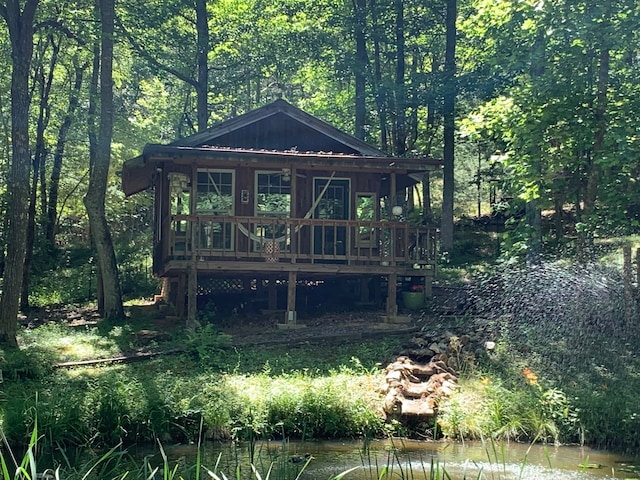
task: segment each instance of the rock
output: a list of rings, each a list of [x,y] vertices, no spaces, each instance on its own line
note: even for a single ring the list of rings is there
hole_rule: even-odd
[[[484,345],[486,350],[488,351],[492,351],[495,350],[496,344],[495,342],[491,341],[486,341]]]
[[[423,365],[419,364],[415,364],[412,371],[415,376],[421,378],[430,377],[435,371],[432,365],[430,364]]]
[[[405,397],[419,398],[427,395],[434,392],[434,388],[429,382],[425,383],[423,382],[417,383],[406,382],[402,384],[402,392]]]
[[[392,388],[385,397],[383,407],[384,411],[389,414],[395,413],[397,409],[397,404],[399,401],[399,397],[397,389]]]
[[[440,352],[437,359],[432,359],[426,364],[416,363],[407,357],[399,357],[392,363],[387,366],[385,379],[387,388],[381,390],[386,393],[383,408],[387,414],[396,414],[414,416],[431,416],[435,414],[437,399],[451,394],[457,387],[455,371],[450,368],[444,360],[448,357]]]
[[[394,381],[398,380],[397,381],[401,380],[402,376],[402,374],[401,370],[392,370],[387,373],[385,379],[386,377],[387,382]]]
[[[400,402],[400,411],[403,415],[426,416],[434,416],[435,411],[429,402],[425,399],[409,400],[405,399]]]

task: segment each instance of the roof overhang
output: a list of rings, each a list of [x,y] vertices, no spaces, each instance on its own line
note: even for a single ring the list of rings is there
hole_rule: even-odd
[[[420,180],[425,172],[442,167],[442,160],[426,157],[392,157],[386,156],[338,154],[331,152],[313,152],[281,151],[202,146],[197,147],[153,144],[147,144],[142,155],[129,160],[123,165],[122,178],[123,190],[127,196],[137,193],[151,187],[156,169],[167,163],[180,164],[191,164],[195,162],[199,165],[205,166],[209,161],[217,167],[234,166],[261,166],[277,168],[294,167],[310,170],[359,171],[406,174],[408,178],[397,186],[402,188],[403,183],[407,186]]]

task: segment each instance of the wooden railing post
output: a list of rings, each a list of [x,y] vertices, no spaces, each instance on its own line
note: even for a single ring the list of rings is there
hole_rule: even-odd
[[[409,266],[417,263],[422,267],[435,265],[435,254],[434,231],[431,227],[413,227],[407,223],[390,220],[369,221],[289,218],[235,217],[208,215],[173,215],[167,219],[168,227],[163,246],[168,255],[160,260],[159,271],[168,260],[189,260],[192,256],[222,258],[250,261],[264,261],[264,251],[255,247],[275,240],[280,248],[277,260],[296,263],[319,260],[342,260],[347,264],[379,264],[383,266]],[[214,231],[202,228],[207,225],[220,225],[224,244],[214,240]],[[368,232],[367,243],[358,241],[361,229]],[[226,244],[231,229],[233,233],[231,245]],[[259,225],[265,226],[265,230],[260,230]]]

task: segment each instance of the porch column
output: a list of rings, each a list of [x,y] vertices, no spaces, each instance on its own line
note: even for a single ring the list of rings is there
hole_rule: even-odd
[[[187,317],[186,327],[193,330],[196,328],[197,320],[196,322],[197,306],[197,270],[195,256],[192,257],[188,272],[188,294]]]
[[[184,318],[185,313],[186,277],[185,273],[180,273],[178,277],[176,293],[176,298],[175,302],[176,310],[176,315],[180,318]]]
[[[390,176],[390,190],[389,194],[390,206],[392,208],[397,205],[396,178],[396,173],[391,171]],[[391,213],[391,208],[388,212],[391,220],[395,219]]]
[[[288,276],[288,286],[287,305],[287,309],[285,317],[285,324],[295,324],[297,320],[296,303],[296,294],[297,272],[291,271]]]
[[[391,171],[390,178],[390,191],[389,196],[390,204],[390,208],[388,212],[389,220],[394,221],[398,220],[393,213],[393,208],[397,205],[396,178],[396,173]],[[395,227],[390,227],[390,249],[389,253],[390,257],[390,265],[396,265],[396,238],[397,233]],[[395,306],[395,281],[394,284],[394,292],[393,303]],[[395,315],[395,313],[393,314],[388,313],[388,315]],[[397,312],[397,306],[396,308],[396,314]],[[387,308],[389,308],[388,303]],[[390,285],[391,281],[389,281]]]
[[[290,187],[290,218],[298,218],[297,205],[296,200],[298,195],[297,178],[295,163],[291,168]],[[299,228],[296,232],[296,228],[292,225],[289,232],[290,238],[290,245],[291,263],[296,263],[297,259],[299,240]]]
[[[387,292],[386,313],[388,317],[395,317],[397,314],[397,305],[396,301],[397,289],[397,273],[392,273],[388,275],[388,287]]]
[[[433,280],[433,275],[432,271],[428,271],[428,273],[425,273],[424,278],[424,283],[425,287],[424,290],[425,298],[427,299],[432,298],[433,294],[432,288]]]

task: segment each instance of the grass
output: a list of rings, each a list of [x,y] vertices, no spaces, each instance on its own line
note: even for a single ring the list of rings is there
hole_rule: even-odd
[[[209,438],[252,441],[256,439],[370,437],[400,433],[432,436],[434,424],[404,426],[386,421],[378,409],[382,399],[377,389],[384,376],[381,366],[392,360],[401,347],[398,340],[363,341],[355,344],[242,347],[232,347],[229,338],[210,325],[189,336],[175,328],[168,341],[148,348],[182,348],[183,354],[156,358],[141,364],[55,369],[56,363],[120,355],[139,349],[134,332],[142,328],[156,328],[145,306],[131,304],[131,319],[120,325],[99,324],[71,327],[59,321],[20,331],[20,351],[0,352],[0,367],[4,378],[0,424],[13,444],[26,444],[36,422],[42,433],[42,443],[107,447],[121,442],[196,441],[202,419],[204,434]],[[633,449],[640,447],[640,413],[635,399],[640,388],[640,361],[634,341],[610,343],[616,332],[601,336],[582,350],[568,347],[566,342],[547,341],[532,328],[519,337],[496,335],[497,347],[493,353],[473,352],[476,358],[463,373],[458,391],[441,405],[437,423],[438,434],[454,439],[487,438],[523,441],[585,442],[598,446]],[[611,246],[611,255],[619,255],[618,244]],[[498,332],[500,326],[482,326]]]
[[[362,343],[336,347],[328,356],[326,346],[302,345],[283,352],[282,348],[231,348],[228,337],[210,328],[204,328],[195,335],[173,337],[163,348],[181,345],[185,353],[157,358],[143,363],[94,367],[54,368],[60,362],[118,355],[135,348],[131,332],[148,321],[143,317],[125,326],[84,326],[80,328],[51,324],[20,331],[21,351],[5,351],[0,366],[6,380],[4,384],[1,425],[10,442],[19,445],[27,441],[30,431],[37,423],[45,442],[67,445],[108,446],[121,442],[126,444],[164,440],[188,442],[196,439],[201,417],[207,438],[236,439],[286,437],[301,438],[323,438],[380,435],[385,430],[384,420],[377,407],[381,396],[376,390],[380,373],[379,359],[390,359],[398,347],[397,342]]]
[[[0,423],[11,443],[24,444],[37,421],[44,441],[66,445],[105,446],[162,440],[182,442],[196,441],[201,418],[207,438],[239,440],[283,438],[355,438],[402,434],[433,435],[433,424],[411,426],[408,430],[401,424],[386,421],[380,412],[383,366],[399,352],[400,341],[373,341],[340,345],[310,345],[255,347],[231,347],[229,338],[209,326],[190,336],[175,334],[162,348],[184,347],[184,354],[159,357],[143,363],[94,367],[54,368],[55,363],[122,354],[136,347],[132,331],[149,324],[143,314],[126,325],[69,327],[56,323],[20,331],[21,351],[5,351],[0,360],[4,380]],[[461,378],[459,391],[441,404],[437,424],[438,434],[458,440],[488,438],[522,441],[577,442],[584,440],[597,446],[634,448],[638,442],[635,434],[640,418],[634,406],[639,381],[640,363],[632,352],[612,370],[582,363],[582,372],[555,363],[552,345],[545,345],[544,354],[538,354],[535,345],[525,345],[529,358],[518,349],[500,341],[492,356],[480,355]]]
[[[241,441],[246,446],[265,439],[283,439],[283,452],[288,438],[371,438],[408,432],[399,425],[385,422],[377,410],[382,400],[376,388],[385,376],[378,362],[395,354],[398,344],[370,342],[333,349],[327,359],[326,347],[304,346],[283,356],[282,347],[232,349],[221,335],[206,329],[201,344],[187,346],[186,354],[155,359],[144,363],[93,368],[51,369],[46,366],[71,357],[66,345],[79,345],[73,356],[106,355],[131,347],[126,326],[69,328],[56,325],[21,332],[22,360],[33,367],[20,369],[13,363],[15,375],[4,382],[2,396],[2,429],[10,445],[32,445],[37,430],[37,448],[28,448],[18,467],[31,455],[37,463],[42,453],[52,449],[71,451],[78,447],[91,447],[110,452],[102,461],[100,455],[79,463],[71,458],[57,464],[61,467],[51,473],[65,479],[155,478],[178,479],[195,478],[197,468],[208,478],[241,478],[234,469],[222,473],[218,464],[203,466],[199,460],[192,464],[168,461],[165,454],[160,465],[141,458],[132,459],[122,447],[109,451],[113,445],[153,443],[161,453],[165,444],[176,442],[199,442],[204,438]],[[491,359],[480,356],[478,365],[462,379],[459,390],[440,409],[438,430],[453,439],[487,439],[487,455],[493,468],[491,478],[506,478],[513,473],[500,472],[500,447],[490,439],[541,440],[552,442],[561,435],[575,435],[578,421],[582,427],[597,425],[600,430],[586,432],[593,438],[609,442],[617,429],[618,439],[634,444],[633,402],[628,401],[636,384],[622,385],[620,373],[601,369],[597,376],[583,379],[581,398],[570,397],[569,382],[560,390],[550,382],[551,373],[535,367],[526,369],[514,350],[500,347]],[[412,478],[453,479],[443,464],[437,461],[406,465],[392,449],[385,461],[363,457],[362,466],[376,478]],[[243,477],[291,480],[297,474],[276,457],[244,466]],[[21,480],[34,478],[30,459],[17,476],[4,476]],[[612,396],[605,388],[588,394],[595,382],[606,381],[617,390]],[[486,478],[482,468],[460,474],[463,479]],[[12,463],[4,448],[6,469]],[[425,434],[424,426],[416,426],[414,432]],[[631,372],[636,371],[636,363],[628,363]],[[355,472],[345,472],[345,479]],[[173,342],[187,341],[176,337]]]

